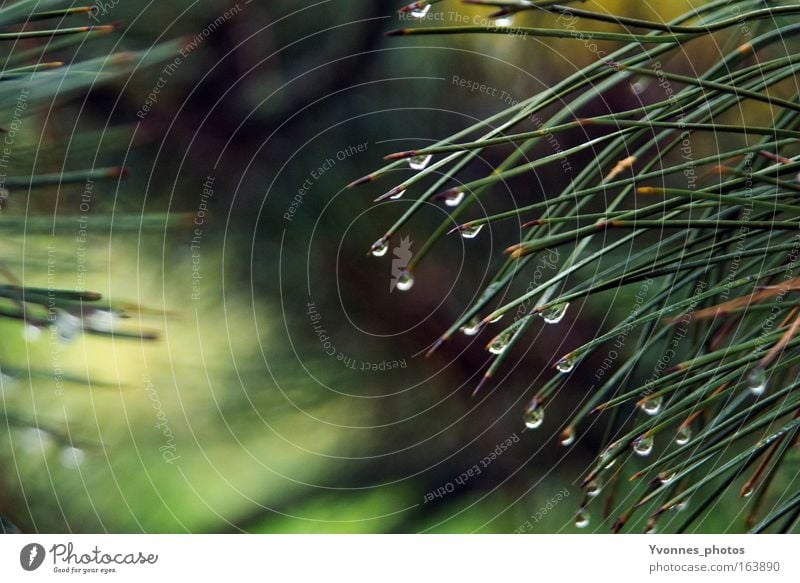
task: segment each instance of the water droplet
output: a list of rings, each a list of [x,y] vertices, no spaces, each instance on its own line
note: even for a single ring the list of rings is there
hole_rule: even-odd
[[[747,484],[742,488],[741,495],[742,497],[747,498],[751,497],[754,492],[754,488],[751,485]]]
[[[82,323],[80,318],[64,310],[59,310],[56,316],[54,326],[60,340],[65,343],[73,342],[78,337],[82,330]]]
[[[465,239],[474,239],[479,234],[483,227],[483,225],[477,225],[475,226],[467,226],[460,230],[461,237]]]
[[[616,462],[616,458],[612,459],[611,459],[607,465],[606,463],[605,469],[609,469],[613,467],[614,466]]]
[[[432,159],[432,155],[419,155],[408,159],[408,163],[411,169],[419,171],[420,170],[424,170]],[[430,5],[427,7],[430,8]]]
[[[571,354],[565,356],[556,363],[556,368],[559,372],[564,373],[568,373],[572,371],[576,363],[576,358]]]
[[[460,190],[456,190],[448,192],[444,199],[445,205],[449,207],[457,207],[463,200],[465,196],[464,191]],[[462,230],[462,232],[462,238],[464,235]]]
[[[685,499],[673,506],[674,510],[677,512],[681,512],[687,509],[689,505],[689,499]]]
[[[388,199],[395,200],[402,198],[406,192],[406,190],[402,190],[398,192],[388,197],[390,198]]]
[[[396,288],[400,291],[409,291],[413,286],[415,282],[413,275],[408,271],[403,271],[396,281]]]
[[[472,336],[476,335],[480,332],[481,326],[481,321],[478,317],[473,317],[461,330],[464,334],[468,336]]]
[[[384,237],[376,241],[371,247],[370,252],[372,256],[377,257],[381,257],[385,256],[389,248],[388,239]]]
[[[620,444],[618,441],[610,444],[600,453],[599,457],[601,462],[607,460],[612,457],[612,455],[620,448]]]
[[[82,449],[70,446],[62,449],[59,456],[59,460],[62,466],[68,469],[77,469],[82,464],[86,457],[86,453]]]
[[[561,445],[567,447],[573,444],[575,440],[576,435],[574,429],[569,427],[563,431],[561,435],[560,442]]]
[[[503,354],[508,347],[512,336],[510,333],[505,331],[495,337],[490,343],[488,347],[488,351],[492,354],[497,355]]]
[[[504,314],[501,314],[496,317],[490,320],[489,321],[490,324],[493,324],[498,322],[503,318]]]
[[[688,426],[684,427],[682,426],[677,433],[675,439],[675,443],[679,446],[683,446],[689,443],[690,439],[691,441],[692,433],[691,428]]]
[[[546,324],[558,324],[564,317],[569,307],[569,303],[560,303],[547,308],[540,313],[540,314]]]
[[[674,480],[677,474],[674,470],[670,472],[663,472],[657,475],[659,481],[662,485],[666,485],[670,483]]]
[[[582,529],[588,527],[590,523],[590,515],[585,509],[581,509],[576,516],[575,525],[577,528]]]
[[[498,27],[509,27],[513,25],[514,20],[513,15],[505,15],[495,19],[495,25]]]
[[[16,390],[18,382],[17,379],[11,376],[4,373],[0,373],[0,395],[4,396],[9,395]]]
[[[20,443],[21,448],[27,452],[33,454],[43,454],[46,449],[51,445],[51,437],[48,433],[37,428],[32,427],[27,429],[22,433]]]
[[[419,7],[411,11],[411,16],[415,18],[421,19],[425,17],[431,9],[432,5],[428,4],[421,7]]]
[[[633,443],[633,449],[636,454],[644,457],[648,456],[652,452],[654,444],[654,439],[652,435],[645,434],[636,439]]]
[[[539,404],[538,400],[534,397],[527,406],[524,412],[523,417],[525,424],[528,429],[537,429],[544,423],[544,409]]]
[[[752,370],[747,377],[747,384],[748,388],[753,395],[758,396],[762,395],[766,391],[767,385],[767,375],[765,370],[759,367]]]
[[[117,324],[120,318],[119,314],[109,310],[94,310],[85,317],[85,325],[90,329],[101,332],[112,332]]]
[[[649,397],[640,402],[640,406],[641,410],[648,415],[653,416],[657,415],[661,410],[663,402],[663,396],[657,396],[655,397]]]
[[[42,329],[38,326],[31,324],[26,324],[22,330],[23,338],[28,342],[35,342],[41,337],[42,333]]]
[[[585,493],[587,497],[591,498],[595,498],[601,493],[602,489],[602,485],[599,480],[593,480],[587,485]]]

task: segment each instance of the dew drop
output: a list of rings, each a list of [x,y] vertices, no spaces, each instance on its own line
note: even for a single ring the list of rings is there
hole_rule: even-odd
[[[43,454],[46,449],[51,445],[51,437],[48,433],[37,428],[32,427],[25,430],[21,437],[20,446],[27,452],[33,454]]]
[[[73,342],[78,337],[82,330],[82,323],[80,318],[64,310],[59,310],[56,316],[54,326],[60,340],[65,343]]]
[[[601,493],[602,489],[602,485],[599,480],[592,480],[587,486],[585,492],[587,497],[591,498],[595,498]]]
[[[424,170],[432,159],[432,155],[419,155],[408,159],[408,163],[410,168],[417,171]],[[430,8],[430,5],[427,7]]]
[[[766,391],[767,385],[767,375],[765,370],[761,368],[755,368],[747,375],[747,385],[749,390],[753,395],[758,396],[762,395]]]
[[[28,342],[34,342],[41,338],[42,333],[42,329],[38,326],[31,324],[26,324],[22,330],[23,338]]]
[[[509,344],[510,336],[507,332],[503,332],[495,337],[491,342],[488,347],[488,351],[492,354],[496,355],[500,355],[504,353],[507,348]]]
[[[388,251],[389,247],[388,241],[385,237],[376,241],[371,247],[370,252],[372,256],[377,257],[381,257],[385,256]]]
[[[408,271],[403,271],[396,281],[396,288],[400,291],[409,291],[413,286],[415,282],[413,275]]]
[[[575,525],[577,528],[582,529],[588,527],[590,523],[590,515],[585,509],[581,509],[576,516]]]
[[[460,190],[448,192],[444,199],[445,205],[449,207],[457,207],[463,200],[465,196],[464,191]],[[462,236],[464,236],[463,231],[462,232]]]
[[[673,506],[674,510],[677,512],[681,512],[687,509],[689,505],[689,499],[685,499]]]
[[[498,322],[503,318],[504,314],[501,314],[496,317],[490,320],[489,321],[490,324],[493,324]]]
[[[70,446],[62,449],[59,455],[59,461],[64,468],[71,469],[77,469],[84,461],[86,457],[86,453],[82,449]]]
[[[432,6],[429,4],[415,9],[410,12],[412,17],[420,19],[425,18]]]
[[[473,336],[477,335],[480,331],[481,327],[481,321],[478,317],[473,317],[467,324],[461,328],[462,333],[468,336]]]
[[[633,443],[633,449],[636,454],[640,456],[644,457],[648,456],[652,452],[654,444],[654,439],[652,435],[643,435],[636,439]]]
[[[101,332],[113,332],[120,318],[119,314],[109,310],[94,310],[86,316],[85,321],[86,326],[93,330]]]
[[[390,198],[388,199],[395,200],[399,199],[405,195],[406,190],[402,190],[398,192],[388,197]]]
[[[460,230],[461,237],[465,239],[472,239],[476,238],[481,231],[484,225],[477,225],[475,226],[467,226]]]
[[[559,372],[563,373],[567,373],[571,372],[574,368],[576,362],[576,358],[570,354],[559,360],[556,364],[556,368]]]
[[[525,425],[528,429],[537,429],[544,423],[544,409],[540,406],[538,401],[534,398],[527,406],[523,414],[523,418]]]
[[[18,382],[17,379],[11,376],[4,373],[0,373],[0,396],[6,396],[16,391]]]
[[[615,452],[620,448],[620,442],[613,442],[606,447],[599,455],[600,461],[603,462],[610,459]],[[611,467],[610,465],[607,467]]]
[[[741,493],[741,497],[747,498],[751,497],[754,491],[753,487],[749,485],[747,485],[742,489]]]
[[[675,439],[675,443],[679,446],[683,446],[689,443],[692,436],[692,432],[690,427],[686,426],[687,427],[681,427],[677,433]]]
[[[575,436],[576,438],[575,432],[573,428],[569,427],[562,432],[560,440],[560,444],[565,447],[572,445],[575,441]]]
[[[495,19],[495,25],[502,28],[505,27],[509,27],[513,25],[514,19],[512,15],[506,15]]]
[[[676,472],[672,471],[673,472],[663,472],[657,475],[659,481],[662,485],[666,485],[670,483],[674,480],[676,476]]]
[[[648,415],[653,416],[657,415],[661,410],[663,402],[663,396],[657,396],[655,397],[649,397],[643,400],[640,405],[641,410]]]
[[[565,315],[569,307],[569,303],[560,303],[547,308],[540,313],[541,316],[546,324],[557,324],[561,322]]]

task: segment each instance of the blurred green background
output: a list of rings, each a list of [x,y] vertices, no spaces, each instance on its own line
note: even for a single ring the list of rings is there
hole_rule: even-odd
[[[577,532],[578,481],[600,446],[602,427],[587,427],[570,449],[559,446],[560,418],[574,408],[591,383],[589,366],[549,408],[544,427],[525,432],[520,413],[534,388],[551,374],[552,359],[594,335],[606,317],[625,317],[624,299],[609,311],[608,298],[573,308],[560,326],[538,326],[529,343],[481,394],[470,396],[486,364],[485,337],[458,337],[429,359],[422,354],[476,295],[505,247],[519,240],[519,228],[495,229],[472,242],[447,239],[420,267],[411,292],[390,291],[392,253],[378,260],[364,253],[409,203],[405,198],[376,205],[371,201],[396,183],[394,178],[349,191],[344,185],[382,165],[383,155],[429,143],[509,106],[505,99],[521,100],[591,61],[594,56],[576,41],[520,39],[492,36],[407,39],[385,38],[384,32],[402,25],[395,0],[244,1],[102,3],[101,22],[125,21],[125,30],[79,52],[88,56],[121,49],[146,49],[156,42],[183,36],[187,55],[173,72],[157,65],[36,114],[21,132],[18,162],[46,173],[89,164],[129,166],[130,178],[95,185],[91,213],[185,212],[197,223],[190,228],[157,232],[90,231],[85,287],[117,301],[133,301],[155,310],[146,325],[162,334],[154,343],[80,337],[71,343],[53,343],[48,333],[32,339],[18,322],[2,323],[2,408],[28,425],[6,425],[0,445],[0,512],[23,530],[49,532]],[[79,250],[74,233],[4,235],[7,267],[27,284],[75,289]],[[65,186],[11,199],[10,216],[77,214],[83,187]],[[498,210],[540,199],[566,178],[556,167],[494,191],[486,206]],[[586,7],[663,21],[683,11],[690,2],[647,3],[587,2]],[[399,233],[417,250],[447,211],[434,203]],[[742,510],[739,499],[722,505],[702,524],[705,531],[725,530]],[[622,91],[598,102],[596,113],[635,102]],[[434,7],[433,13],[487,14],[450,0]],[[502,149],[465,174],[474,177],[501,159]],[[57,364],[76,379],[59,390],[54,375]],[[454,82],[454,76],[498,90],[472,92]],[[518,22],[549,26],[553,19],[525,13]],[[610,523],[595,515],[588,531],[607,532]],[[155,100],[147,101],[160,77],[163,81]],[[57,257],[55,271],[46,271],[50,253]],[[582,137],[565,135],[564,149]]]

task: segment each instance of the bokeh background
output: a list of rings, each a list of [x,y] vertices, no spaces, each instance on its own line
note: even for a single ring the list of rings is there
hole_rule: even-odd
[[[95,185],[91,213],[185,212],[195,224],[183,229],[89,229],[85,286],[117,302],[134,302],[152,309],[145,325],[161,334],[157,342],[81,337],[54,345],[47,333],[33,338],[18,321],[1,323],[2,410],[24,424],[0,422],[0,513],[24,532],[577,532],[578,481],[600,446],[602,427],[587,427],[569,449],[558,445],[559,421],[586,392],[594,366],[575,373],[538,431],[525,430],[520,412],[536,387],[551,374],[553,360],[626,313],[629,298],[601,298],[572,308],[560,326],[539,326],[495,381],[471,396],[487,361],[486,336],[456,338],[428,359],[424,351],[466,307],[501,260],[499,251],[519,239],[519,225],[507,224],[472,241],[445,239],[419,268],[412,291],[391,291],[392,251],[382,258],[366,257],[366,250],[410,203],[405,198],[374,204],[407,170],[357,190],[344,189],[349,182],[381,166],[384,155],[445,137],[555,82],[595,58],[578,42],[501,36],[385,38],[387,29],[450,23],[400,21],[396,0],[149,1],[97,3],[101,22],[126,22],[121,32],[78,52],[83,56],[147,47],[181,37],[186,55],[173,71],[159,64],[38,111],[21,131],[15,163],[45,172],[73,167],[125,165],[133,172],[125,179]],[[3,233],[4,263],[24,284],[76,288],[80,248],[74,232],[47,233]],[[84,187],[67,185],[10,199],[9,217],[77,215]],[[485,203],[490,211],[539,200],[567,179],[557,166],[495,189]],[[585,7],[658,20],[670,19],[690,2],[588,1]],[[447,213],[442,204],[431,204],[399,233],[416,250]],[[726,500],[704,520],[700,530],[734,529],[741,501]],[[595,112],[635,104],[633,93],[622,91],[597,101]],[[487,11],[446,0],[432,14],[478,16]],[[463,175],[474,177],[503,158],[500,149]],[[552,17],[523,13],[517,23],[552,25]],[[609,523],[596,514],[587,532],[607,532]],[[455,76],[494,90],[473,92],[453,81]],[[566,134],[563,149],[586,138]],[[55,382],[57,364],[71,380]],[[713,54],[697,53],[698,68]]]

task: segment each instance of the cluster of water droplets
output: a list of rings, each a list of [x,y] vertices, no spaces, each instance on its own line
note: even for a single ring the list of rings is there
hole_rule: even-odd
[[[48,432],[35,427],[29,427],[22,432],[19,439],[19,447],[30,455],[48,455],[58,444],[55,438]],[[58,461],[65,469],[77,469],[83,464],[86,459],[87,455],[83,449],[70,445],[60,446],[58,454]]]

